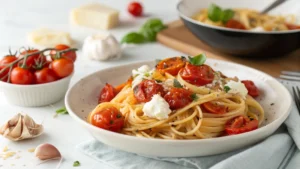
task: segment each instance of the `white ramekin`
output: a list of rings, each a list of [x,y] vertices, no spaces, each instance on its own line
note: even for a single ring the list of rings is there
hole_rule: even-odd
[[[67,77],[64,78],[57,81],[52,82],[43,84],[27,85],[20,85],[8,83],[0,81],[0,90],[4,95],[7,101],[12,104],[20,106],[29,107],[36,107],[49,105],[56,102],[60,100],[64,97],[69,85],[71,78],[73,75],[73,73]]]

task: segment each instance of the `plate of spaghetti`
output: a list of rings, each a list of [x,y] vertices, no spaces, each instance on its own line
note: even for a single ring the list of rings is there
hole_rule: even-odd
[[[249,145],[259,141],[273,133],[287,117],[291,106],[291,98],[288,91],[275,79],[257,70],[240,65],[217,60],[207,59],[204,54],[191,57],[172,57],[161,60],[138,63],[102,70],[89,75],[78,82],[68,91],[65,99],[66,107],[70,115],[87,128],[96,139],[108,145],[127,151],[144,155],[171,157],[185,157],[217,154],[229,151]]]

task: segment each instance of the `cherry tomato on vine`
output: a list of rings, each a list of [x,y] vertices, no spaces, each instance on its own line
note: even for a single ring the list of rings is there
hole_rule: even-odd
[[[34,77],[30,70],[20,67],[16,67],[14,68],[13,68],[10,75],[10,79],[11,83],[15,84],[19,84],[23,85],[32,84],[34,81]]]
[[[58,80],[58,78],[55,73],[51,69],[47,68],[42,68],[41,70],[37,70],[34,72],[35,82],[36,84],[40,84],[52,82]]]
[[[5,71],[1,73],[0,74],[0,80],[6,82],[7,82],[8,78],[7,73],[8,75],[9,69],[5,69],[7,70],[4,70]],[[2,71],[1,70],[3,70],[3,69],[0,68],[0,73]]]
[[[138,2],[134,2],[136,1],[132,2],[128,5],[128,12],[134,16],[141,16],[143,12],[143,8],[141,4]]]
[[[73,73],[74,68],[74,64],[72,60],[64,58],[59,58],[61,59],[57,59],[51,62],[50,67],[59,78],[67,77],[68,76]]]
[[[92,115],[91,120],[91,124],[100,128],[111,131],[116,132],[120,132],[124,125],[124,118],[121,113],[117,108],[113,107],[109,107],[99,111]]]
[[[73,62],[75,61],[77,56],[76,57],[76,52],[74,51],[69,51],[64,53],[63,54],[62,52],[61,57],[72,60]],[[58,44],[60,45],[56,45],[55,48],[56,49],[60,51],[63,50],[65,50],[70,48],[69,46],[62,44]],[[56,52],[58,51],[54,50],[51,50],[50,53],[52,60],[58,59],[56,57]]]
[[[35,69],[35,67],[40,67],[40,65],[44,64],[46,61],[46,57],[43,55],[37,54],[33,54],[35,55],[28,56],[25,62],[25,64],[26,68],[27,68],[31,70]],[[19,58],[23,57],[27,54],[31,54],[40,51],[36,49],[30,49],[25,51],[20,54]],[[24,60],[22,60],[19,62],[19,66],[23,66]]]
[[[8,55],[4,57],[0,60],[0,69],[1,69],[7,66],[8,64],[13,62],[17,60],[18,58],[16,56],[12,55]]]

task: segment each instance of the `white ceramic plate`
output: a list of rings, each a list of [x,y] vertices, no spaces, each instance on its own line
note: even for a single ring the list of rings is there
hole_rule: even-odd
[[[173,140],[153,139],[141,138],[107,131],[96,127],[86,122],[86,118],[89,112],[94,109],[97,104],[97,99],[101,89],[107,82],[116,85],[126,81],[131,74],[132,69],[138,68],[142,65],[146,64],[150,66],[154,66],[154,61],[142,62],[101,70],[85,77],[68,90],[65,100],[66,107],[69,113],[78,123],[82,125],[98,140],[110,146],[126,151],[148,156],[175,157],[186,157],[212,155],[226,152],[250,145],[262,140],[273,133],[284,121],[287,117],[290,111],[292,99],[286,88],[275,79],[268,75],[259,71],[242,65],[216,60],[209,59],[205,62],[215,70],[219,70],[228,76],[236,76],[241,79],[252,79],[261,91],[261,96],[257,98],[262,105],[266,113],[266,118],[262,127],[254,131],[238,135],[215,138],[198,140]]]

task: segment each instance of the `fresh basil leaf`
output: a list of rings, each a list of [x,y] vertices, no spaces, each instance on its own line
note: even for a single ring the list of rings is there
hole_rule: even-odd
[[[214,4],[211,4],[208,9],[208,18],[213,21],[215,22],[220,21],[222,13],[222,9],[218,6]]]
[[[157,33],[164,29],[165,27],[166,29],[166,27],[160,19],[156,18],[151,18],[153,19],[150,19],[144,23],[139,32],[143,35],[146,41],[151,42],[156,41],[156,37]]]
[[[80,162],[79,161],[75,161],[73,164],[74,167],[80,166]]]
[[[139,33],[136,32],[132,32],[127,34],[122,38],[121,43],[136,44],[140,44],[146,41],[145,40],[145,39],[143,35]]]
[[[192,57],[189,56],[188,59],[189,57],[189,62],[193,65],[197,65],[198,66],[204,64],[206,60],[206,55],[204,54],[199,54],[199,55]]]
[[[221,17],[221,21],[225,23],[232,18],[233,18],[234,14],[234,11],[230,9],[227,9],[223,11]]]
[[[191,97],[193,101],[197,101],[198,99],[198,97],[196,93],[194,93],[189,97]]]
[[[153,42],[156,41],[156,34],[158,33],[153,30],[148,28],[142,28],[141,30],[140,28],[140,32],[144,37],[145,41],[149,42]]]
[[[174,79],[173,84],[174,87],[179,88],[183,88],[183,87],[177,79]]]
[[[232,89],[228,86],[224,86],[224,90],[227,94],[229,90],[230,90]]]
[[[68,114],[68,112],[65,107],[57,110],[56,109],[56,114]]]

